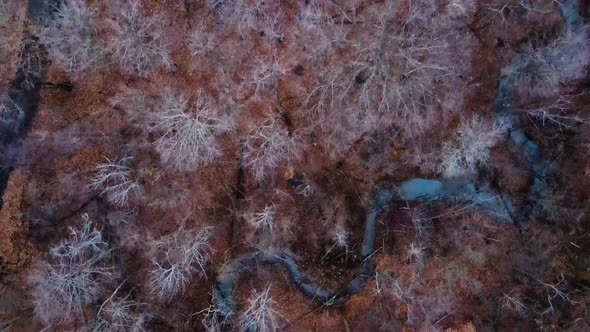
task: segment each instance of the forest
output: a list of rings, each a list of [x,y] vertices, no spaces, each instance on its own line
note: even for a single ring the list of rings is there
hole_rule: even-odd
[[[590,3],[584,0],[0,0],[0,332],[19,331],[133,332],[154,331],[446,331],[590,331]]]

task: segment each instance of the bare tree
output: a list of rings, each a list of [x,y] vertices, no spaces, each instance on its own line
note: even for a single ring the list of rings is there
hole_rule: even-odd
[[[248,218],[249,224],[256,229],[269,229],[271,232],[274,224],[274,218],[276,207],[272,204],[268,204],[270,205],[266,205],[262,212],[254,213]]]
[[[118,1],[113,1],[111,5],[111,11],[116,19],[109,21],[113,32],[110,38],[107,42],[108,49],[114,62],[118,64],[127,72],[141,76],[146,76],[161,68],[167,69],[172,66],[172,62],[169,52],[168,46],[163,37],[162,28],[164,23],[162,17],[157,15],[147,16],[142,11],[141,0],[131,0],[122,3]]]
[[[232,129],[233,125],[230,118],[220,118],[216,109],[210,97],[200,91],[196,94],[194,104],[190,104],[190,98],[182,94],[168,90],[162,97],[160,108],[155,115],[156,125],[152,130],[162,135],[154,143],[163,161],[181,170],[192,170],[203,164],[211,162],[220,155],[220,148],[217,142],[216,137]]]
[[[98,37],[93,11],[86,5],[86,1],[80,0],[65,0],[60,2],[56,2],[53,8],[55,13],[55,18],[49,18],[41,29],[39,34],[40,42],[45,45],[51,58],[55,64],[75,77],[79,77],[86,71],[90,69],[95,68],[101,63],[105,55],[105,49],[104,45]]]
[[[98,310],[94,322],[82,331],[95,332],[128,332],[143,332],[148,330],[146,324],[150,316],[140,311],[142,304],[134,300],[130,299],[130,294],[123,297],[117,295],[123,283],[101,304]]]
[[[240,319],[240,329],[243,331],[257,331],[262,332],[275,331],[279,331],[279,321],[282,317],[274,308],[274,302],[270,295],[271,285],[269,284],[265,289],[260,292],[254,289],[252,295],[247,302],[247,307]]]
[[[276,88],[280,77],[284,75],[288,72],[288,67],[284,60],[283,60],[276,55],[272,55],[255,59],[251,70],[247,79],[247,83],[255,86],[255,95],[259,96],[262,91]]]
[[[140,188],[139,184],[131,178],[131,168],[128,166],[132,159],[131,157],[124,157],[120,159],[112,161],[107,158],[106,163],[100,164],[95,167],[95,174],[91,179],[89,185],[90,189],[100,191],[100,195],[104,195],[111,204],[119,207],[123,207],[128,205],[130,197],[139,192]]]
[[[524,303],[524,299],[523,295],[518,293],[513,290],[506,294],[503,294],[502,299],[502,310],[508,310],[515,313],[519,316],[523,316],[529,308]]]
[[[210,259],[210,251],[211,253],[210,241],[212,234],[212,227],[206,227],[197,232],[187,229],[184,224],[175,232],[149,243],[150,251],[150,255],[153,266],[150,272],[150,280],[149,287],[152,294],[161,300],[165,301],[169,301],[173,299],[183,291],[196,273],[203,277],[205,276],[205,269]]]
[[[273,175],[280,166],[289,165],[300,160],[302,156],[304,146],[301,140],[296,133],[289,133],[286,128],[280,126],[276,118],[271,116],[265,120],[263,124],[255,128],[248,136],[245,142],[244,165],[253,174],[256,181],[260,182]]]
[[[498,1],[490,1],[481,6],[482,14],[480,19],[479,26],[494,25],[500,25],[504,27],[509,27],[524,23],[532,24],[543,19],[547,15],[551,13],[555,3],[560,2],[556,0],[502,0]]]
[[[573,31],[566,31],[546,45],[540,46],[528,44],[521,53],[519,58],[503,72],[514,80],[517,90],[521,96],[533,96],[550,97],[559,94],[560,86],[576,80],[583,79],[587,71],[587,67],[590,62],[590,45],[586,27]]]
[[[403,121],[405,137],[413,137],[433,125],[437,107],[442,107],[450,112],[456,111],[456,107],[450,107],[449,96],[442,97],[439,93],[441,82],[449,83],[457,72],[446,36],[438,27],[443,25],[448,30],[448,24],[432,3],[427,1],[410,1],[407,12],[398,10],[398,2],[386,2],[373,4],[364,9],[369,12],[359,24],[351,24],[343,33],[345,37],[328,41],[347,50],[346,55],[330,58],[339,64],[319,66],[319,82],[309,92],[302,105],[302,111],[316,119],[317,127],[321,132],[328,150],[336,157],[341,157],[351,145],[364,135],[388,128],[396,120]],[[456,100],[462,101],[461,95],[457,93]],[[342,15],[343,20],[355,19]]]
[[[573,111],[573,98],[576,96],[558,93],[554,96],[542,98],[537,102],[533,104],[515,108],[515,110],[527,115],[532,120],[540,121],[544,125],[554,125],[561,129],[572,129],[577,125],[590,123],[590,118],[585,118]]]
[[[234,314],[233,308],[227,305],[224,305],[225,302],[218,303],[213,303],[202,311],[196,313],[194,314],[202,315],[201,323],[207,332],[220,332],[223,328],[231,325]],[[218,295],[215,289],[212,296],[215,299]]]
[[[505,128],[503,124],[492,123],[487,121],[476,115],[470,120],[463,120],[457,132],[457,140],[446,143],[441,152],[442,163],[439,167],[444,176],[448,178],[465,175],[475,175],[478,166],[486,166],[489,158],[490,151],[501,138]]]
[[[548,307],[542,314],[553,314],[555,310],[554,306],[554,302],[559,300],[568,303],[578,303],[571,298],[572,292],[567,292],[567,281],[562,273],[558,278],[557,282],[553,283],[547,283],[535,278],[545,289],[546,291]]]
[[[109,263],[111,251],[108,244],[103,240],[101,232],[95,228],[88,215],[84,214],[82,217],[84,224],[81,230],[70,229],[70,237],[51,249],[47,260],[40,263],[29,278],[32,285],[32,294],[36,317],[45,324],[67,322],[82,318],[85,306],[97,300],[102,292],[104,285],[113,281],[116,277],[115,269]]]
[[[415,242],[411,242],[410,246],[407,248],[406,252],[406,256],[408,261],[415,264],[416,266],[420,267],[424,265],[426,256],[425,247],[420,244],[416,244]]]
[[[452,17],[464,17],[470,15],[476,11],[477,0],[450,0],[447,6],[447,9]]]
[[[342,7],[332,1],[310,0],[311,1],[299,2],[300,9],[296,21],[300,31],[296,31],[296,41],[307,50],[304,56],[316,64],[323,64],[326,58],[339,44],[345,40],[348,29],[346,22],[354,22],[354,17],[348,17],[354,15],[357,6],[351,6],[351,8]]]
[[[283,37],[282,26],[280,25],[282,12],[279,3],[259,0],[236,0],[232,1],[222,0],[206,0],[206,3],[210,9],[216,10],[224,21],[234,27],[242,37],[246,37],[251,33],[259,34],[262,30],[265,35],[274,38],[279,38]]]

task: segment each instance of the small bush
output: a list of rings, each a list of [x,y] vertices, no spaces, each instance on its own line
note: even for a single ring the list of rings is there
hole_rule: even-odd
[[[150,255],[153,267],[150,271],[150,280],[149,287],[152,294],[162,301],[170,301],[183,291],[193,278],[194,273],[198,273],[201,277],[205,275],[205,269],[210,259],[210,241],[212,234],[212,228],[208,227],[204,228],[197,232],[186,229],[183,224],[177,231],[158,240],[153,241],[149,244],[150,250]]]
[[[332,236],[331,240],[335,243],[326,251],[326,254],[322,258],[322,260],[336,248],[344,251],[347,258],[350,251],[350,232],[345,229],[345,227],[340,224],[337,224],[332,232]]]
[[[410,245],[406,250],[406,257],[408,261],[408,262],[412,263],[419,267],[423,266],[425,262],[426,257],[426,251],[425,253],[426,248],[420,244],[416,244],[412,241]]]
[[[271,204],[266,206],[262,212],[255,213],[251,215],[248,219],[249,224],[256,229],[269,229],[271,232],[274,224],[274,218],[276,207]]]
[[[347,254],[349,251],[350,232],[345,229],[344,226],[337,225],[333,232],[333,237],[334,245],[339,248],[345,250]]]
[[[70,229],[70,237],[51,249],[47,260],[39,264],[30,278],[35,315],[43,324],[52,324],[72,321],[83,318],[85,306],[97,300],[103,290],[104,285],[113,281],[116,277],[115,270],[109,263],[111,251],[108,244],[103,240],[101,232],[95,228],[88,216],[84,214],[82,217],[84,224],[81,230]]]
[[[414,228],[415,233],[418,238],[423,238],[429,234],[431,226],[430,224],[430,220],[428,217],[424,207],[422,206],[418,206],[416,207],[410,207],[408,210],[408,216]]]

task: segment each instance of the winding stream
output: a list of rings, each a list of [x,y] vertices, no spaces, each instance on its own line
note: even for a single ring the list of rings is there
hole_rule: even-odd
[[[280,264],[287,270],[300,292],[324,306],[331,306],[344,303],[353,295],[360,292],[375,273],[372,260],[372,256],[375,251],[376,223],[379,217],[392,200],[417,201],[447,200],[451,199],[469,202],[476,208],[502,222],[515,222],[514,218],[524,219],[535,207],[534,199],[521,211],[517,213],[513,200],[486,189],[480,189],[473,183],[446,182],[442,180],[416,178],[407,181],[392,184],[392,189],[384,189],[378,192],[372,207],[366,216],[364,240],[362,245],[360,273],[342,289],[338,291],[324,288],[310,281],[302,272],[293,255],[285,250],[273,255],[257,252],[234,259],[219,271],[213,298],[213,303],[219,318],[224,322],[230,321],[236,310],[236,303],[233,292],[242,273],[253,270],[264,264]],[[525,157],[536,176],[530,188],[531,197],[537,198],[545,188],[546,179],[550,171],[550,162],[543,157],[539,146],[526,135],[512,109],[512,84],[510,76],[501,76],[494,105],[497,120],[507,125],[510,133],[510,139]],[[582,18],[579,13],[579,4],[577,0],[564,0],[560,8],[566,27],[570,30],[574,30],[582,25]],[[520,56],[516,56],[508,67],[517,65],[524,59]]]

